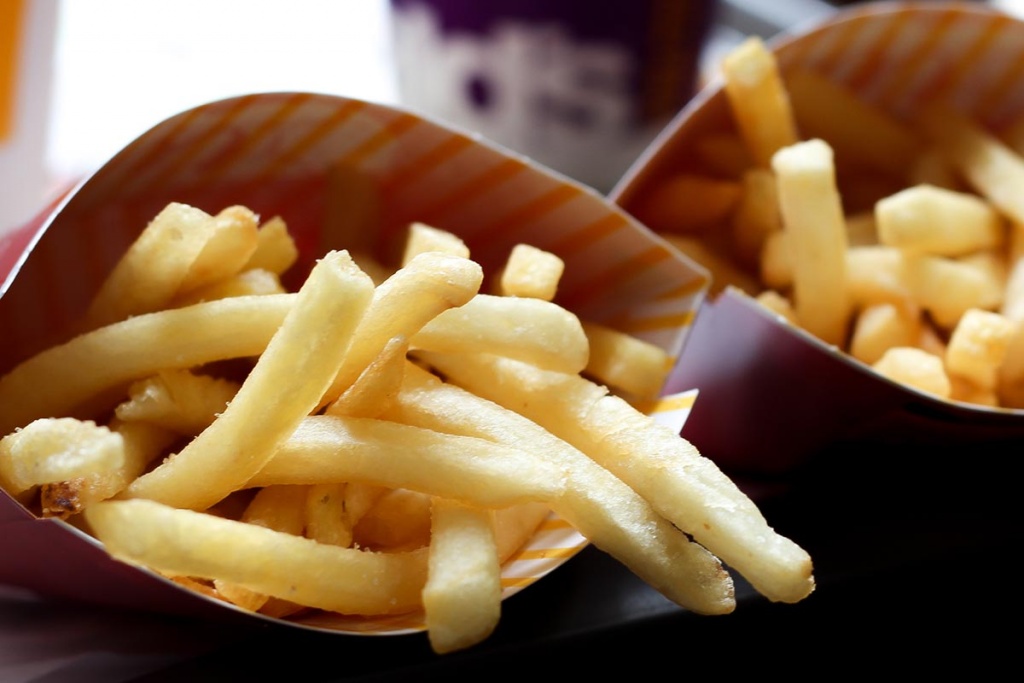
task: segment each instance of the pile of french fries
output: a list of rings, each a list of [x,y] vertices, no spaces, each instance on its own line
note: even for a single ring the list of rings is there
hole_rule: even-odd
[[[499,273],[485,274],[457,235],[422,223],[410,224],[399,263],[391,266],[349,250],[329,251],[316,262],[297,291],[286,291],[281,276],[297,262],[298,249],[282,217],[264,220],[242,205],[213,214],[172,202],[148,224],[105,279],[75,332],[64,342],[29,357],[0,380],[0,485],[36,515],[64,519],[98,538],[111,555],[245,610],[284,619],[317,610],[366,618],[421,612],[431,645],[438,654],[463,649],[485,640],[500,620],[501,566],[553,512],[677,604],[701,614],[725,614],[736,608],[731,568],[772,601],[797,602],[814,590],[811,558],[802,548],[770,527],[754,503],[712,462],[637,406],[658,396],[672,360],[659,347],[578,317],[553,301],[564,264],[556,255],[524,244],[512,249]]]
[[[713,295],[730,286],[751,296],[778,316],[843,351],[889,379],[945,399],[990,407],[1024,409],[1024,192],[1024,121],[994,132],[941,102],[927,103],[913,120],[895,117],[859,97],[853,90],[804,68],[783,73],[774,54],[754,36],[727,53],[722,63],[723,88],[731,117],[730,126],[695,141],[696,163],[654,183],[630,209],[646,224],[710,270],[714,278]]]

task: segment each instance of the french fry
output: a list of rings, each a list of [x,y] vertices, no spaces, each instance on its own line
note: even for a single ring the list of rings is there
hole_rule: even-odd
[[[651,400],[659,395],[672,368],[673,359],[660,347],[605,325],[592,322],[583,322],[583,328],[589,342],[590,355],[583,373],[621,392],[634,400]]]
[[[84,515],[89,526],[111,555],[121,560],[175,575],[225,580],[255,592],[322,609],[356,615],[375,615],[407,612],[419,608],[427,571],[427,549],[401,553],[376,553],[320,543],[253,524],[230,520],[186,509],[178,509],[147,499],[103,501],[85,509]]]
[[[294,304],[296,294],[267,296],[231,298],[137,316],[75,337],[65,343],[46,349],[20,364],[0,379],[0,433],[6,433],[39,417],[72,414],[92,398],[109,390],[169,369],[184,369],[220,360],[259,356]]]
[[[809,140],[780,149],[771,160],[777,179],[781,214],[793,260],[793,284],[796,313],[801,326],[827,343],[840,344],[845,338],[851,310],[845,282],[845,255],[848,247],[843,209],[836,185],[832,149],[822,140]]]
[[[557,304],[538,298],[506,297],[483,294],[478,294],[464,304],[439,313],[411,336],[409,348],[451,353],[457,353],[487,348],[494,353],[520,359],[545,368],[569,372],[579,372],[587,365],[589,354],[589,343],[581,322],[575,315]]]
[[[763,168],[770,168],[773,155],[779,150],[795,143],[800,139],[790,100],[773,54],[765,46],[759,37],[749,37],[726,55],[721,65],[724,78],[724,89],[738,130],[755,164]]]
[[[280,276],[292,267],[298,259],[298,248],[288,229],[286,222],[279,216],[275,216],[260,225],[257,234],[256,248],[250,256],[242,270],[263,270]]]
[[[433,651],[442,654],[467,648],[486,639],[497,626],[501,612],[501,586],[500,567],[491,511],[441,499],[434,499],[427,579],[422,598],[428,635]]]
[[[161,308],[175,296],[204,245],[212,229],[212,217],[198,208],[178,203],[171,203],[166,206],[145,228],[104,281],[90,303],[83,325],[85,330],[94,329],[142,313],[147,313]]]
[[[591,457],[646,498],[653,508],[745,577],[757,590],[772,600],[788,602],[804,599],[814,588],[810,557],[796,544],[770,529],[754,503],[710,460],[700,455],[690,443],[599,386],[576,375],[545,371],[512,360],[482,355],[454,357],[424,352],[423,359],[455,383],[472,392],[522,414]],[[756,550],[747,544],[756,542]]]
[[[0,485],[13,495],[18,496],[43,484],[84,477],[120,468],[124,460],[124,443],[121,436],[107,427],[91,421],[81,421],[71,418],[42,418],[0,439]]]
[[[498,294],[502,296],[513,296],[534,298],[550,301],[554,299],[565,265],[563,260],[553,253],[525,244],[517,244],[512,249],[507,260],[498,277]]]
[[[156,468],[135,480],[124,492],[128,497],[149,498],[178,507],[205,509],[240,487],[273,456],[274,450],[315,407],[337,371],[373,294],[373,286],[368,276],[358,269],[346,252],[332,252],[319,261],[298,293],[296,301],[232,401],[218,419],[181,450]],[[276,402],[267,402],[265,396],[277,396]]]
[[[131,384],[128,389],[128,399],[115,408],[115,416],[124,422],[141,421],[187,436],[195,436],[209,426],[235,396],[240,385],[232,380],[197,374],[187,370],[180,369],[164,371]]]
[[[711,279],[709,293],[715,295],[731,286],[742,290],[750,294],[755,293],[759,288],[755,280],[744,271],[699,240],[689,236],[667,233],[662,235],[670,244],[681,252],[706,268],[710,271]]]
[[[430,513],[433,497],[428,494],[407,489],[388,489],[359,520],[353,529],[354,539],[359,546],[374,550],[399,550],[425,547],[429,544],[431,519]]]
[[[418,254],[428,252],[442,252],[468,259],[470,255],[469,249],[463,240],[451,232],[439,229],[421,222],[413,222],[409,226],[405,242],[405,247],[400,265],[406,265]]]
[[[187,306],[198,303],[231,297],[282,294],[287,291],[276,274],[268,270],[260,269],[252,269],[202,287],[194,289],[183,295],[177,295],[169,306],[173,308]]]
[[[145,471],[173,442],[176,435],[162,428],[142,423],[125,422],[115,419],[108,424],[109,429],[121,437],[123,444],[123,457],[119,466],[106,468],[83,476],[78,476],[43,484],[39,488],[41,514],[45,517],[56,517],[66,519],[79,513],[94,503],[115,497],[131,482]]]
[[[381,351],[390,339],[399,336],[410,338],[441,312],[464,305],[478,293],[483,279],[483,273],[480,265],[466,258],[440,252],[425,252],[417,255],[385,281],[375,287],[372,300],[353,337],[353,343],[347,350],[334,380],[321,401],[321,407],[335,400],[358,378],[361,372]]]
[[[894,347],[889,349],[871,366],[880,374],[892,380],[913,388],[944,398],[949,398],[952,390],[949,378],[944,368],[942,358],[916,347]]]
[[[404,337],[398,336],[388,341],[381,353],[367,366],[354,383],[336,400],[326,407],[325,414],[361,417],[377,417],[388,409],[402,383],[409,344]]]
[[[499,446],[485,440],[440,433],[384,420],[335,416],[312,416],[304,419],[289,437],[280,444],[268,462],[244,484],[246,488],[285,484],[312,484],[360,481],[391,488],[408,488],[439,497],[468,502],[487,507],[502,507],[522,502],[545,501],[561,495],[566,483],[564,469],[513,446]]]
[[[1003,363],[1009,349],[1010,341],[1016,330],[1014,323],[1007,318],[995,312],[969,308],[961,317],[950,337],[944,360],[948,372],[966,380],[980,389],[994,391],[997,387],[999,369]]]
[[[871,365],[878,361],[888,349],[895,347],[913,346],[920,337],[920,316],[916,310],[908,311],[906,306],[900,306],[890,303],[878,303],[862,309],[856,317],[850,345],[850,354],[855,358],[867,364]]]
[[[207,287],[238,274],[246,265],[258,246],[258,218],[249,208],[241,206],[231,206],[213,216],[209,224],[209,232],[174,295],[183,296],[194,290]]]
[[[525,444],[545,462],[556,463],[568,470],[564,494],[548,499],[547,503],[596,545],[613,556],[676,603],[698,613],[719,614],[730,612],[735,608],[734,585],[717,558],[692,542],[667,520],[655,512],[651,505],[632,488],[579,450],[512,408],[499,405],[459,387],[444,382],[416,366],[409,368],[403,389],[389,414],[394,419],[426,428],[488,440],[496,444],[512,445]],[[512,401],[522,400],[520,396],[499,389],[494,391]]]
[[[737,260],[749,267],[757,264],[765,241],[769,236],[782,230],[782,222],[778,200],[775,177],[768,168],[751,168],[741,176],[741,195],[731,219],[734,246]]]
[[[908,252],[947,256],[958,256],[1000,246],[1004,238],[1003,220],[993,207],[973,194],[957,192],[928,185],[916,185],[876,202],[875,215],[879,242]]]

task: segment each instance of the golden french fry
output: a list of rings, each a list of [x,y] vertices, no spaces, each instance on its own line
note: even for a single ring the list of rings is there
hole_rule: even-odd
[[[292,307],[296,294],[225,299],[192,306],[140,315],[78,336],[65,343],[46,349],[25,361],[0,378],[0,433],[6,433],[37,418],[49,415],[69,415],[92,398],[109,390],[167,369],[189,368],[214,361],[260,355]]]
[[[412,222],[408,229],[401,265],[407,265],[416,255],[426,252],[442,252],[468,259],[470,255],[469,249],[463,240],[453,233],[419,222]]]
[[[516,361],[492,356],[443,356],[439,354],[423,354],[425,360],[440,370],[447,378],[472,392],[522,414],[579,449],[635,489],[650,502],[652,507],[746,578],[760,592],[772,600],[789,602],[801,600],[813,590],[812,564],[805,550],[770,528],[754,503],[710,460],[700,455],[692,444],[602,388],[578,376],[541,370]]]
[[[541,367],[569,372],[579,372],[586,367],[589,356],[589,342],[578,317],[560,305],[541,299],[478,294],[464,304],[439,313],[410,338],[410,348],[452,353],[486,351],[519,359]]]
[[[832,150],[825,142],[816,139],[802,142],[780,149],[771,160],[777,179],[781,213],[793,264],[793,284],[796,313],[801,326],[827,343],[840,344],[845,338],[851,312],[845,277],[847,241],[846,228],[842,205],[836,186]]]
[[[96,502],[114,497],[156,460],[173,441],[176,435],[164,429],[147,424],[127,422],[113,419],[108,428],[123,439],[123,459],[120,466],[101,470],[90,474],[47,483],[40,486],[40,512],[45,517],[68,518],[80,512]]]
[[[445,434],[385,420],[336,416],[312,416],[306,418],[277,449],[270,460],[247,483],[248,488],[282,484],[308,484],[359,481],[392,488],[408,488],[440,497],[463,501],[487,507],[500,507],[528,501],[547,501],[561,494],[566,485],[564,468],[516,447],[498,445],[481,439]]]
[[[997,387],[999,370],[1007,354],[1011,340],[1016,330],[1016,325],[1009,319],[995,312],[977,309],[968,309],[960,318],[950,337],[944,358],[947,371],[951,374],[967,380],[980,389],[992,391]]]
[[[871,366],[880,374],[894,381],[943,398],[949,398],[951,394],[951,384],[940,357],[916,347],[893,347],[888,350]]]
[[[583,323],[583,328],[589,341],[590,353],[584,373],[599,382],[621,391],[632,400],[646,400],[655,398],[659,395],[672,368],[673,358],[660,347],[623,332],[604,325],[588,321]]]
[[[199,209],[179,203],[170,203],[144,229],[108,275],[95,295],[85,315],[84,329],[93,329],[142,313],[147,313],[161,308],[175,296],[202,248],[212,228],[212,217]]]
[[[232,297],[266,295],[287,293],[285,288],[276,274],[268,270],[258,269],[252,269],[202,287],[189,291],[188,294],[176,296],[169,306],[173,308],[187,306],[197,303]]]
[[[403,337],[399,336],[388,341],[381,353],[364,370],[350,387],[335,401],[326,407],[326,414],[360,417],[377,417],[387,409],[400,387],[406,364],[406,356],[409,346],[408,341]]]
[[[259,226],[257,233],[257,242],[256,247],[242,270],[263,270],[279,276],[286,272],[297,260],[299,255],[298,248],[289,232],[286,222],[280,216],[275,216]]]
[[[41,418],[0,439],[0,486],[16,497],[42,484],[68,480],[114,470],[122,466],[124,459],[124,442],[120,434],[92,421],[81,421],[71,418]]]
[[[138,499],[99,502],[83,512],[92,531],[114,558],[175,575],[228,581],[249,590],[317,608],[353,615],[375,615],[401,613],[419,608],[427,571],[427,550],[400,553],[377,553],[328,545],[256,525],[230,520],[191,510],[177,509],[151,500]]]
[[[305,502],[306,536],[320,543],[349,547],[352,545],[352,524],[347,515],[346,508],[345,483],[320,483],[307,486]]]
[[[699,613],[721,615],[735,608],[734,585],[717,558],[689,539],[652,508],[649,502],[632,488],[579,450],[512,408],[501,406],[459,387],[444,382],[414,365],[407,372],[403,389],[389,414],[393,419],[427,428],[489,440],[495,444],[514,445],[528,444],[531,451],[545,462],[558,464],[568,471],[564,494],[549,499],[548,504],[599,548],[615,557],[636,574],[677,604]],[[514,402],[523,398],[509,391],[507,397]],[[507,394],[499,388],[491,393]],[[567,402],[567,410],[576,407]]]
[[[564,271],[564,261],[553,253],[525,244],[517,244],[512,249],[498,279],[498,294],[502,296],[513,296],[534,298],[550,301],[554,299],[561,278]]]
[[[175,294],[176,297],[186,296],[194,290],[207,287],[238,274],[246,265],[258,246],[258,221],[256,215],[248,208],[241,206],[231,206],[214,215],[209,223],[209,233],[188,269]]]
[[[715,175],[719,177],[738,179],[748,170],[752,168],[754,164],[745,142],[733,131],[725,132],[710,132],[697,138],[694,142],[694,149],[703,167],[707,168]]]
[[[724,87],[735,123],[756,165],[769,169],[774,154],[782,148],[796,143],[799,139],[798,129],[789,98],[774,56],[759,37],[749,37],[726,55],[722,63],[722,70],[725,81]]]
[[[339,367],[372,296],[373,286],[368,276],[357,268],[346,252],[331,252],[318,262],[303,285],[294,304],[230,404],[215,422],[161,465],[132,482],[123,494],[129,497],[150,498],[173,506],[205,509],[240,487],[272,457],[275,449],[317,405]],[[276,401],[267,401],[266,396],[276,396]]]
[[[1000,285],[991,272],[970,263],[942,257],[922,255],[904,255],[903,269],[908,287],[914,299],[923,308],[929,312],[936,323],[947,330],[954,328],[962,315],[971,308],[993,309],[999,306],[1002,293]]]
[[[887,350],[894,347],[913,346],[921,333],[920,313],[915,309],[884,302],[871,305],[861,309],[856,318],[850,344],[850,354],[855,358],[870,365],[878,361]]]
[[[353,529],[354,540],[359,546],[374,550],[394,550],[426,547],[430,542],[431,506],[433,497],[425,493],[400,488],[387,490],[375,502],[360,518]]]
[[[136,421],[146,422],[183,435],[194,436],[210,425],[234,397],[240,385],[232,380],[203,375],[180,369],[163,371],[151,377],[132,383],[128,390],[128,399],[116,407],[115,414],[119,419],[127,422]]]
[[[363,370],[381,351],[391,339],[400,336],[410,338],[443,311],[462,306],[477,295],[483,279],[482,269],[477,263],[465,258],[441,252],[425,252],[417,255],[385,281],[375,287],[372,299],[345,354],[336,377],[321,401],[321,407],[336,399],[355,381]]]
[[[790,300],[780,293],[771,289],[763,291],[755,297],[756,301],[770,311],[782,317],[788,324],[798,325],[795,311]]]
[[[973,194],[952,191],[928,185],[918,185],[903,190],[876,203],[875,214],[878,235],[880,243],[910,252],[947,256],[958,256],[997,247],[1003,242],[1005,231],[1002,218],[990,204]]]
[[[461,650],[481,642],[493,632],[500,618],[502,589],[499,562],[491,511],[441,499],[435,499],[433,503],[427,579],[423,592],[423,605],[429,641],[433,650],[440,654]]]

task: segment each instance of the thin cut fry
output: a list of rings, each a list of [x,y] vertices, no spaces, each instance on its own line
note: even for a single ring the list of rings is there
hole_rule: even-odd
[[[757,506],[712,461],[700,455],[690,443],[600,387],[578,376],[541,370],[519,362],[492,356],[446,356],[439,354],[422,354],[425,360],[453,382],[481,396],[515,410],[581,450],[649,500],[651,506],[749,580],[753,587],[773,601],[795,602],[807,596],[814,588],[810,556],[800,547],[768,526]]]
[[[101,502],[89,508],[84,514],[91,528],[110,554],[119,559],[176,575],[225,580],[256,592],[323,609],[348,614],[381,615],[407,612],[419,607],[427,570],[427,551],[421,550],[404,553],[376,553],[323,544],[266,528],[141,499]]]
[[[346,252],[331,252],[315,266],[300,291],[296,302],[232,401],[219,418],[184,448],[155,469],[134,481],[124,492],[129,497],[150,498],[173,506],[205,509],[240,487],[273,456],[274,450],[315,407],[335,374],[372,295],[373,281],[356,267]],[[275,396],[277,401],[266,401],[266,396]]]

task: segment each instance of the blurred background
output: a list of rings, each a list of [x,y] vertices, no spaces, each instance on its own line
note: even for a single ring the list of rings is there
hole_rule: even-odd
[[[153,0],[145,3],[128,0],[0,0],[0,233],[26,221],[62,188],[92,172],[130,141],[169,116],[205,102],[244,93],[279,90],[315,91],[405,106],[481,134],[602,191],[607,190],[714,68],[721,54],[748,34],[769,37],[784,29],[819,20],[845,2],[818,0],[663,0],[590,2],[577,0],[489,0],[300,0],[288,3],[270,0]],[[989,2],[1013,13],[1024,13],[1024,0]]]

